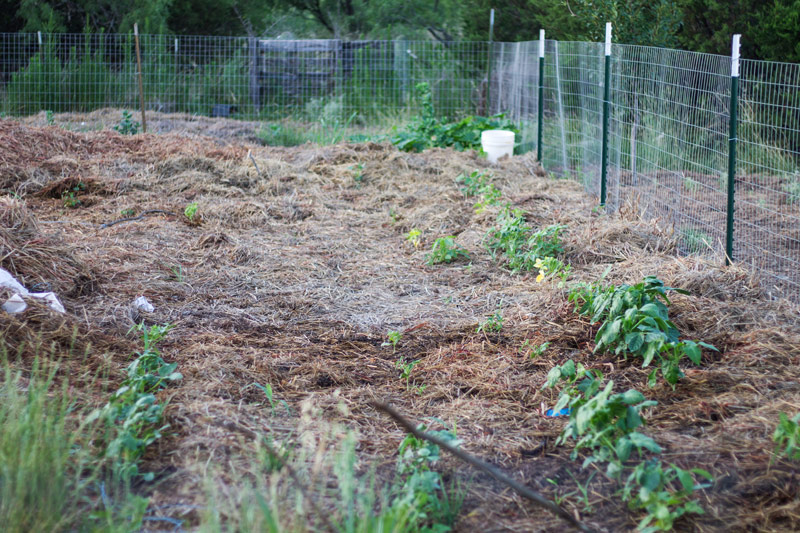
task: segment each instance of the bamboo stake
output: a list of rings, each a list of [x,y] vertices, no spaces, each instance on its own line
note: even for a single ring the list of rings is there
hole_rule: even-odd
[[[137,62],[139,95],[142,120],[142,129],[145,134],[147,131],[143,86],[142,71],[140,47],[138,28],[138,24],[134,23],[134,27],[135,45]]]

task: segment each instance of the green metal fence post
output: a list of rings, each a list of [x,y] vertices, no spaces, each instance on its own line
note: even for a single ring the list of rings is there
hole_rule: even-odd
[[[608,133],[609,111],[610,89],[611,46],[611,40],[612,24],[606,22],[605,41],[605,53],[604,76],[602,128],[601,168],[600,199],[600,205],[605,207],[607,196],[607,175],[608,153]]]
[[[537,101],[538,113],[537,140],[537,159],[541,164],[542,160],[542,145],[543,115],[544,103],[543,99],[544,81],[545,38],[545,30],[540,28],[539,37],[539,53],[538,76],[539,80],[538,93],[538,103]]]
[[[726,240],[726,251],[725,264],[729,265],[733,260],[734,203],[735,191],[736,158],[737,136],[739,68],[740,58],[740,34],[734,34],[732,42],[731,67],[731,85],[729,123],[729,147],[727,193]]]
[[[495,16],[495,10],[491,8],[490,13],[489,38],[488,45],[487,72],[487,79],[486,98],[485,107],[487,116],[491,115],[491,87],[492,83],[493,43],[493,32]]]

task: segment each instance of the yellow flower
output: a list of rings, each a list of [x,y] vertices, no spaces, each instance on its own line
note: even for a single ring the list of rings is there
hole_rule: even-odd
[[[539,283],[544,279],[545,275],[544,271],[540,270],[538,275],[536,278],[536,282]]]
[[[544,266],[541,258],[537,258],[534,265],[534,268],[541,269],[545,268]]]

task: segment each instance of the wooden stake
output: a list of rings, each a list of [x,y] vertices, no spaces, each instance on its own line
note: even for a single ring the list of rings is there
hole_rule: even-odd
[[[147,132],[143,86],[141,58],[138,30],[138,24],[134,24],[135,45],[138,71],[138,82],[140,102],[142,121],[142,129],[145,134]]]

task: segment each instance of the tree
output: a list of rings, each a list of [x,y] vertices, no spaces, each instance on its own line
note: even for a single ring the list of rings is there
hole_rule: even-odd
[[[581,21],[585,28],[585,37],[595,41],[604,40],[605,22],[612,22],[613,40],[620,43],[675,48],[678,43],[677,35],[683,16],[679,6],[672,0],[567,0],[572,11]]]
[[[464,3],[461,11],[463,20],[463,37],[470,40],[487,40],[489,29],[489,12],[492,7],[496,8],[494,35],[495,40],[510,42],[538,39],[539,29],[545,29],[549,38],[564,40],[577,40],[585,32],[581,22],[569,9],[563,0],[510,0],[501,4],[491,0],[469,0]]]

